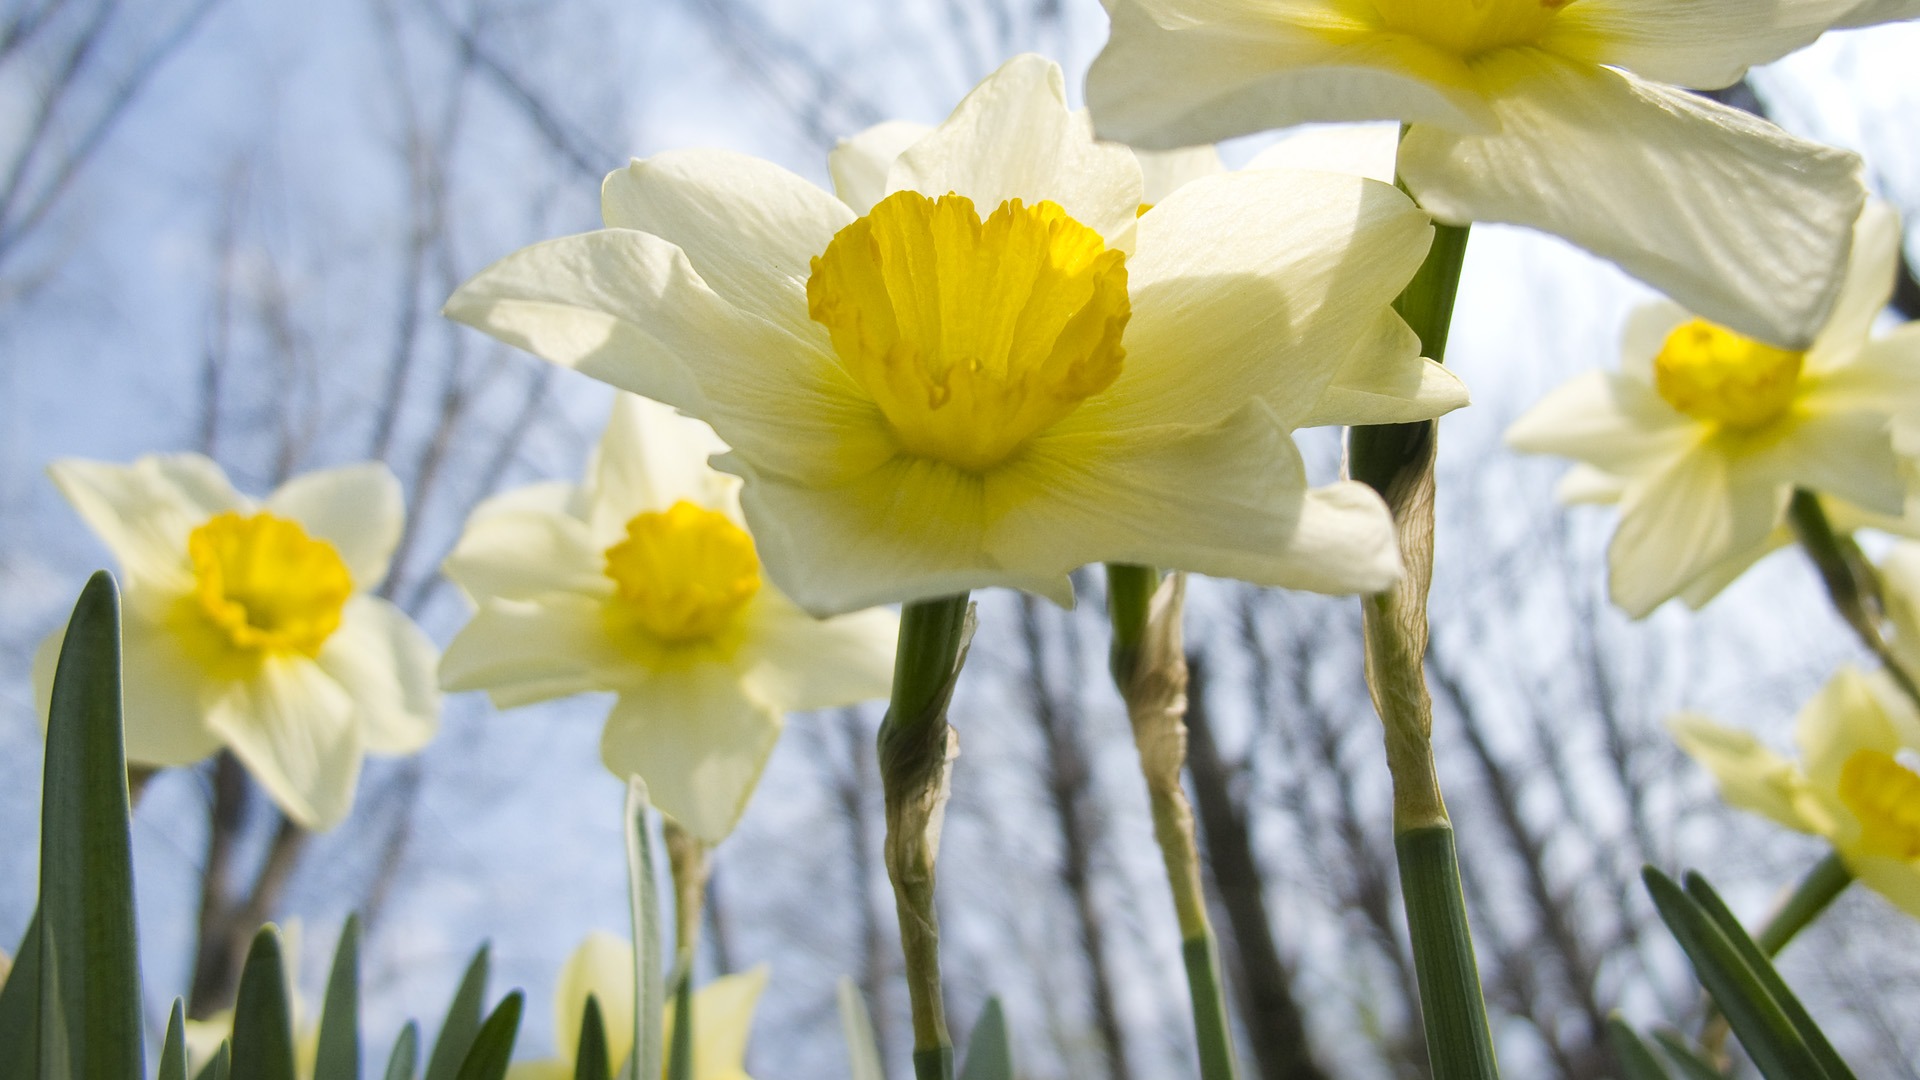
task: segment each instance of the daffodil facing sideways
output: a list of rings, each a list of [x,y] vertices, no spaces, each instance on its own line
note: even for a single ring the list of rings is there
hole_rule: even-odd
[[[632,1051],[635,1039],[635,957],[630,943],[598,930],[577,946],[560,973],[553,1004],[556,1057],[544,1060],[516,1063],[509,1068],[506,1080],[569,1080],[576,1075],[577,1042],[590,996],[596,1001],[603,1021],[610,1065],[617,1073]],[[764,964],[744,973],[719,977],[693,995],[692,1080],[751,1080],[745,1070],[745,1054],[755,1008],[768,979]],[[667,1004],[664,1041],[670,1046],[676,1018],[673,1002]]]
[[[1854,877],[1912,916],[1920,919],[1920,770],[1920,714],[1884,674],[1844,667],[1798,715],[1795,735],[1801,759],[1797,764],[1766,746],[1748,732],[1728,728],[1700,715],[1683,714],[1668,721],[1679,744],[1717,778],[1724,801],[1795,830],[1827,838]]]
[[[732,831],[778,738],[785,712],[842,706],[887,695],[898,619],[886,610],[871,610],[822,621],[804,613],[763,576],[756,546],[739,517],[737,479],[710,469],[706,459],[727,449],[706,425],[649,400],[621,394],[583,484],[540,484],[491,499],[477,507],[443,569],[477,607],[473,618],[450,643],[441,664],[441,683],[448,690],[485,690],[502,709],[595,690],[618,693],[602,737],[602,759],[615,776],[645,778],[653,804],[702,841],[716,843]]]
[[[370,592],[382,583],[404,522],[400,485],[384,465],[374,463],[303,473],[258,503],[235,490],[217,464],[198,454],[145,456],[128,465],[70,459],[49,466],[53,482],[120,563],[124,598],[123,660],[128,763],[156,768],[189,764],[227,746],[291,820],[310,828],[329,829],[350,811],[364,753],[407,754],[423,748],[437,728],[440,700],[433,681],[437,650],[400,608]],[[44,718],[61,632],[46,639],[35,658],[35,684]]]
[[[1479,0],[1104,0],[1113,20],[1111,39],[1090,70],[1087,93],[1099,134],[1151,149],[1168,149],[1312,121],[1395,120],[1406,124],[1397,168],[1410,194],[1442,223],[1507,222],[1553,232],[1619,265],[1707,318],[1774,345],[1804,350],[1827,317],[1863,193],[1854,156],[1790,136],[1770,124],[1682,89],[1716,89],[1737,82],[1749,67],[1779,58],[1830,29],[1920,16],[1920,0]]]
[[[484,270],[449,299],[447,314],[546,358],[707,419],[732,449],[715,463],[744,480],[742,503],[771,581],[816,615],[1003,584],[1071,603],[1070,570],[1095,561],[1131,562],[1329,592],[1378,591],[1401,571],[1385,505],[1361,484],[1310,489],[1289,432],[1314,417],[1337,374],[1358,369],[1421,384],[1417,341],[1387,306],[1421,262],[1432,232],[1426,217],[1393,187],[1353,177],[1278,171],[1222,175],[1188,184],[1143,214],[1141,169],[1127,148],[1095,142],[1085,119],[1068,111],[1058,67],[1023,55],[986,79],[940,127],[910,139],[881,174],[874,155],[836,158],[841,199],[765,162],[718,152],[665,153],[609,175],[602,191],[606,229],[529,247]]]
[[[1794,487],[1844,501],[1843,518],[1899,519],[1906,508],[1909,468],[1894,447],[1893,417],[1920,406],[1920,328],[1910,325],[1875,340],[1870,334],[1892,291],[1901,232],[1893,212],[1876,201],[1862,212],[1840,301],[1810,349],[1803,352],[1767,346],[1664,301],[1639,309],[1627,321],[1619,373],[1588,372],[1553,392],[1508,429],[1507,442],[1521,451],[1567,456],[1585,464],[1570,472],[1560,491],[1565,501],[1618,502],[1622,519],[1608,551],[1613,601],[1637,619],[1677,594],[1698,607],[1786,537],[1781,525]]]

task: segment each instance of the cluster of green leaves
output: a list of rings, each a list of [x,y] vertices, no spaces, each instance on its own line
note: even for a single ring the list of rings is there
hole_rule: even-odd
[[[46,738],[38,906],[0,995],[0,1080],[144,1078],[146,1071],[130,838],[130,811],[123,741],[119,598],[111,576],[101,571],[84,588],[70,621],[56,672]],[[194,1080],[297,1080],[289,986],[279,933],[268,925],[253,939],[237,995],[232,1035]],[[482,1018],[489,956],[483,947],[465,973],[428,1060],[424,1080],[500,1080],[505,1076],[520,1021],[523,995],[511,992]],[[361,1045],[358,1023],[358,923],[349,918],[336,949],[320,1021],[313,1080],[360,1080]],[[176,998],[161,1049],[158,1080],[188,1080],[183,1006]],[[394,1046],[383,1075],[388,1080],[415,1080],[419,1029],[409,1022]]]

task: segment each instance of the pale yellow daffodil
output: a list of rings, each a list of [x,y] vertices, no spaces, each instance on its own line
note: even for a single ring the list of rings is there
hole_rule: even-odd
[[[577,947],[561,971],[554,998],[554,1037],[557,1053],[552,1059],[516,1063],[510,1067],[507,1080],[568,1080],[575,1075],[578,1042],[589,996],[595,998],[602,1018],[611,1067],[618,1070],[632,1052],[635,1040],[635,962],[632,944],[597,930]],[[751,1080],[745,1070],[745,1054],[755,1007],[768,979],[764,964],[742,974],[722,976],[695,992],[693,999],[692,1074],[693,1080]],[[673,1002],[667,1003],[663,1043],[670,1047],[676,1019]]]
[[[1562,455],[1583,462],[1562,487],[1563,500],[1619,503],[1622,519],[1609,549],[1610,589],[1615,603],[1638,618],[1677,594],[1701,604],[1785,537],[1781,525],[1792,490],[1798,486],[1852,504],[1847,510],[1898,519],[1907,506],[1907,468],[1893,446],[1892,417],[1920,404],[1920,327],[1908,326],[1875,340],[1870,333],[1892,290],[1900,233],[1893,212],[1877,202],[1863,210],[1842,296],[1825,328],[1805,353],[1768,347],[1693,316],[1669,301],[1636,310],[1625,330],[1621,371],[1587,373],[1555,391],[1511,426],[1506,441],[1521,451]]]
[[[424,747],[438,726],[437,650],[397,606],[370,592],[383,582],[405,513],[399,484],[383,464],[372,463],[297,475],[260,503],[237,492],[217,464],[197,454],[146,456],[129,465],[68,459],[49,467],[54,483],[121,564],[126,750],[128,763],[158,768],[189,764],[226,745],[291,819],[309,828],[327,829],[348,814],[365,752],[402,755]],[[54,633],[36,655],[35,680],[44,717],[62,633]]]
[[[1795,730],[1801,760],[1796,763],[1762,744],[1750,733],[1722,726],[1703,716],[1683,713],[1668,722],[1681,747],[1713,773],[1728,804],[1766,817],[1789,828],[1828,839],[1855,877],[1913,916],[1920,918],[1920,755],[1920,716],[1899,689],[1881,673],[1866,673],[1851,667],[1842,669],[1800,713]]]
[[[762,576],[755,544],[739,518],[737,479],[709,468],[706,458],[726,450],[706,425],[642,398],[621,394],[584,484],[545,484],[499,496],[477,507],[443,569],[478,608],[472,620],[448,645],[440,671],[448,690],[484,690],[503,708],[591,691],[617,692],[601,741],[603,761],[616,776],[643,776],[654,805],[709,844],[719,842],[733,829],[778,738],[785,712],[847,705],[887,695],[898,617],[881,609],[820,621],[802,611]]]
[[[1855,156],[1790,136],[1770,124],[1682,89],[1727,87],[1750,68],[1802,47],[1831,27],[1910,18],[1920,13],[1916,0],[1546,0],[1104,0],[1113,20],[1112,37],[1088,74],[1088,98],[1100,135],[1153,149],[1173,148],[1312,121],[1395,120],[1407,124],[1398,171],[1418,203],[1444,223],[1507,222],[1553,232],[1621,266],[1707,318],[1782,347],[1806,348],[1828,313],[1863,193]]]
[[[843,201],[768,163],[711,151],[664,154],[610,175],[602,192],[607,229],[526,248],[479,274],[448,301],[447,314],[537,354],[707,419],[732,449],[717,465],[744,478],[743,503],[771,579],[816,615],[1006,584],[1070,603],[1069,571],[1095,561],[1140,563],[1330,592],[1378,591],[1401,571],[1385,505],[1362,484],[1310,488],[1289,432],[1308,419],[1359,340],[1375,340],[1381,366],[1419,374],[1418,343],[1387,307],[1423,258],[1432,230],[1424,215],[1393,187],[1353,177],[1274,171],[1227,174],[1188,184],[1143,215],[1141,168],[1126,148],[1100,143],[1067,107],[1059,68],[1030,55],[1012,60],[973,91],[944,124],[912,141],[887,169],[884,198]]]

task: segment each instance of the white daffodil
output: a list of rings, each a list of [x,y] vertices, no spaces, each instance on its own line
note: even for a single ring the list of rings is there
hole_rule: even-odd
[[[1863,194],[1855,156],[1795,138],[1762,121],[1679,88],[1724,88],[1749,69],[1803,46],[1831,27],[1910,18],[1920,13],[1917,0],[1544,0],[1104,0],[1113,20],[1111,38],[1089,73],[1087,94],[1100,135],[1158,150],[1313,121],[1394,120],[1408,124],[1399,152],[1398,171],[1418,203],[1445,223],[1508,222],[1552,232],[1618,264],[1708,318],[1782,347],[1805,348],[1827,315]]]
[[[635,957],[630,943],[597,930],[576,948],[561,971],[554,998],[554,1036],[557,1053],[553,1059],[516,1063],[508,1070],[508,1080],[568,1080],[575,1075],[578,1040],[590,996],[596,1000],[603,1022],[610,1065],[617,1070],[632,1052],[635,1039]],[[756,1004],[768,980],[764,964],[745,973],[719,977],[693,994],[692,1073],[694,1080],[751,1080],[745,1070],[745,1054]],[[670,1046],[676,1018],[673,1003],[668,1003],[665,1016],[665,1043]]]
[[[1747,732],[1724,727],[1702,716],[1684,713],[1668,722],[1681,747],[1716,776],[1724,801],[1793,829],[1829,839],[1855,877],[1907,912],[1920,919],[1920,739],[1920,718],[1905,697],[1882,673],[1869,674],[1850,667],[1842,669],[1800,713],[1795,730],[1802,761],[1798,764],[1768,748]]]
[[[331,828],[350,810],[364,753],[405,754],[425,746],[438,724],[434,645],[398,607],[368,592],[382,582],[401,532],[404,511],[399,483],[384,465],[374,463],[308,473],[290,480],[261,503],[238,493],[216,463],[195,453],[146,456],[129,465],[63,459],[48,469],[58,488],[121,564],[124,605],[123,653],[127,761],[156,768],[189,764],[226,745],[291,819],[309,828]],[[61,636],[49,637],[36,656],[35,679],[44,718]]]
[[[1011,60],[889,166],[886,195],[867,207],[845,202],[768,163],[712,151],[664,154],[610,175],[602,192],[606,230],[535,245],[486,269],[448,301],[447,314],[555,362],[675,405],[710,422],[732,449],[716,463],[745,479],[742,500],[772,580],[818,615],[1005,584],[1071,603],[1070,570],[1095,561],[1132,562],[1330,592],[1378,591],[1401,572],[1385,505],[1365,486],[1346,482],[1310,491],[1289,431],[1308,419],[1357,341],[1374,340],[1383,367],[1419,372],[1417,342],[1387,306],[1424,257],[1432,226],[1398,190],[1361,178],[1277,171],[1228,174],[1188,184],[1143,215],[1141,169],[1126,148],[1100,143],[1067,108],[1059,68],[1030,55]]]
[[[616,776],[642,775],[655,805],[709,844],[724,838],[735,825],[776,742],[785,712],[846,705],[888,694],[898,623],[891,611],[873,610],[820,622],[762,581],[759,557],[738,513],[738,480],[710,469],[706,458],[726,450],[706,425],[633,395],[621,395],[583,485],[544,484],[496,497],[477,508],[443,570],[476,604],[474,619],[451,641],[441,664],[442,685],[449,690],[484,690],[503,708],[590,691],[618,692],[602,736],[602,759]]]
[[[1521,451],[1563,455],[1592,467],[1572,472],[1561,496],[1569,501],[1619,502],[1622,520],[1608,551],[1613,601],[1637,618],[1677,594],[1702,603],[1772,545],[1794,487],[1838,498],[1867,513],[1900,517],[1908,495],[1904,467],[1892,444],[1891,417],[1920,403],[1920,332],[1911,326],[1870,341],[1872,325],[1891,294],[1900,234],[1893,212],[1875,202],[1862,213],[1841,299],[1811,349],[1800,353],[1763,345],[1662,301],[1634,312],[1626,328],[1620,373],[1589,372],[1552,393],[1508,430],[1507,441]]]

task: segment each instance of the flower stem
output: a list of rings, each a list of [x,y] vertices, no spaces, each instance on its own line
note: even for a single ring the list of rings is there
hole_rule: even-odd
[[[1180,931],[1203,1080],[1233,1080],[1238,1073],[1230,1021],[1218,968],[1217,948],[1204,897],[1194,815],[1180,779],[1186,762],[1187,729],[1184,722],[1188,673],[1180,630],[1185,578],[1175,573],[1163,583],[1154,567],[1108,563],[1108,603],[1112,634],[1109,669],[1127,707],[1148,792],[1155,836],[1162,853]]]
[[[1433,569],[1435,422],[1355,427],[1349,437],[1349,475],[1374,487],[1391,510],[1406,572],[1402,581],[1386,592],[1365,599],[1363,609],[1368,687],[1384,726],[1386,756],[1393,783],[1396,845],[1433,1074],[1437,1080],[1492,1080],[1498,1073],[1460,885],[1456,846],[1437,776],[1431,742],[1432,714],[1423,668],[1428,636],[1427,599]],[[1424,355],[1442,363],[1469,235],[1468,227],[1438,224],[1427,258],[1394,305],[1420,339]]]
[[[1803,929],[1822,913],[1854,880],[1854,874],[1836,850],[1816,864],[1800,881],[1784,902],[1773,914],[1755,936],[1756,943],[1768,957],[1775,956]]]
[[[915,1038],[913,1058],[916,1080],[953,1080],[953,1048],[945,1017],[939,962],[939,933],[934,899],[935,863],[952,759],[958,743],[946,719],[946,709],[972,633],[973,622],[966,594],[909,603],[903,608],[890,706],[879,730],[877,752],[886,806],[885,858],[896,899]]]
[[[1882,602],[1878,575],[1852,538],[1835,531],[1816,493],[1796,487],[1789,506],[1788,517],[1794,535],[1815,566],[1837,612],[1911,700],[1920,705],[1920,688],[1892,651],[1881,631]]]

